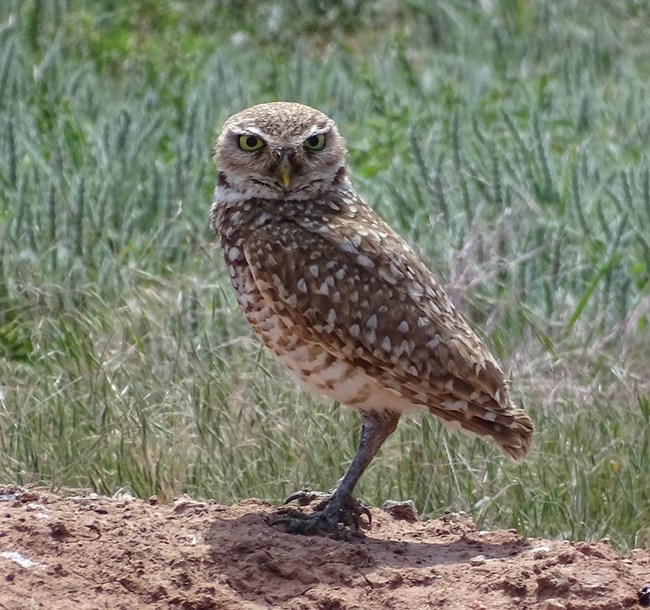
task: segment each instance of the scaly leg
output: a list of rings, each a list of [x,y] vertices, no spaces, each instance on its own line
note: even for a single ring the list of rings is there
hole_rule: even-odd
[[[339,524],[350,526],[357,531],[360,515],[364,513],[370,517],[369,511],[360,505],[352,496],[355,486],[383,443],[396,428],[400,415],[393,411],[365,411],[361,413],[362,421],[359,446],[356,455],[334,493],[326,501],[319,504],[317,512],[307,515],[295,510],[283,509],[285,513],[273,520],[272,524],[282,524],[287,532],[305,534],[312,534],[320,532],[340,534]],[[285,503],[297,500],[303,504],[307,504],[319,495],[308,492],[299,492],[290,496]]]

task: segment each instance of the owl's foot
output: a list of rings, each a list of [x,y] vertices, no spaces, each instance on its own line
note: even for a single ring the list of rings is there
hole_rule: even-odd
[[[337,539],[349,540],[353,537],[364,537],[361,528],[365,524],[361,517],[365,515],[370,526],[371,516],[370,510],[351,496],[341,498],[334,494],[326,494],[319,492],[302,491],[293,494],[286,499],[284,505],[295,501],[301,506],[306,506],[316,502],[312,513],[306,514],[295,508],[285,507],[280,509],[276,517],[272,519],[271,525],[282,524],[286,532],[305,535],[324,534],[329,535]]]

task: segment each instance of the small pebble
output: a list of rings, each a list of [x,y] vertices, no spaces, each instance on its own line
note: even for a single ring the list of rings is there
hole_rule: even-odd
[[[540,559],[546,556],[551,550],[551,548],[547,546],[540,546],[532,549],[530,551],[533,555],[534,559]]]
[[[416,522],[418,518],[414,503],[412,500],[400,501],[395,501],[389,500],[383,503],[383,510],[391,515],[395,520],[403,520],[409,522]]]
[[[483,565],[486,561],[486,559],[484,555],[479,555],[472,557],[470,560],[470,565],[475,566]]]

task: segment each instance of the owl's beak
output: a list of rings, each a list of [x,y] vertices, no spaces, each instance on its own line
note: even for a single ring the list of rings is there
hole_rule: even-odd
[[[278,173],[283,183],[285,188],[289,188],[288,187],[293,176],[293,167],[288,157],[283,155],[278,166]]]

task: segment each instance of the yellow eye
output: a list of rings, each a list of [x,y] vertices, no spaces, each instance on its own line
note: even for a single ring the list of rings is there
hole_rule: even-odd
[[[243,150],[249,152],[255,151],[261,149],[265,144],[264,140],[256,136],[252,135],[241,135],[238,141],[239,147]]]
[[[326,139],[324,134],[320,134],[311,136],[305,140],[304,145],[308,150],[316,151],[320,151],[324,148],[326,143]]]

